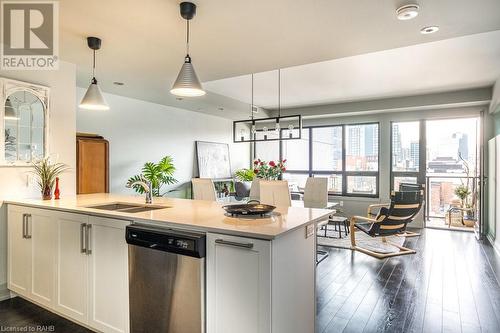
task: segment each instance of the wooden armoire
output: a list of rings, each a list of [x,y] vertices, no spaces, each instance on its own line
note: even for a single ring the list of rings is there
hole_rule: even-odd
[[[109,142],[101,136],[91,134],[77,133],[76,143],[77,163],[77,194],[105,193],[109,193]]]

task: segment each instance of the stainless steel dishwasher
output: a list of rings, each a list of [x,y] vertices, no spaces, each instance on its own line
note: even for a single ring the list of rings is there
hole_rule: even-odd
[[[129,245],[129,277],[130,329],[131,333],[153,332],[158,333],[205,333],[205,264],[206,236],[202,234],[153,227],[134,224],[126,227],[126,240]]]

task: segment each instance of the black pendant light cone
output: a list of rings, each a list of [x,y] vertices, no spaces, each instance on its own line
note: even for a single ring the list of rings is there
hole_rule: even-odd
[[[182,2],[180,5],[180,10],[181,16],[185,19],[187,24],[186,45],[186,55],[180,71],[170,91],[173,95],[184,97],[195,97],[202,96],[206,94],[196,73],[189,54],[189,21],[196,15],[196,4],[189,2]]]
[[[18,120],[19,118],[17,115],[16,111],[11,102],[9,98],[7,98],[5,104],[5,112],[4,119],[11,120]]]
[[[90,110],[109,110],[109,107],[104,98],[95,78],[95,64],[96,50],[99,50],[101,46],[101,39],[94,37],[87,37],[88,46],[93,50],[93,69],[92,71],[93,77],[85,95],[84,96],[79,106],[80,108]]]

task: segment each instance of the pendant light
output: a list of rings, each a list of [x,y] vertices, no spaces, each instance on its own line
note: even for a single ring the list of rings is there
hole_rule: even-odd
[[[91,83],[88,88],[79,106],[80,108],[90,110],[109,110],[109,107],[104,98],[95,78],[96,50],[99,50],[101,46],[101,39],[94,37],[87,37],[87,43],[89,48],[93,50],[93,59],[92,78]]]
[[[15,110],[9,98],[7,98],[5,104],[5,112],[4,119],[11,120],[18,120],[19,118],[17,115]]]
[[[251,75],[251,103],[250,107],[251,111],[250,119],[233,121],[233,143],[253,142],[272,141],[294,140],[302,138],[302,117],[299,113],[298,115],[281,116],[281,69],[278,69],[278,94],[277,99],[278,103],[277,112],[277,116],[266,118],[255,119],[253,113],[254,107],[254,74]],[[250,135],[247,134],[250,127]]]
[[[184,97],[195,97],[202,96],[206,94],[197,76],[189,54],[189,36],[190,38],[189,21],[196,15],[196,4],[189,2],[182,2],[180,5],[180,14],[186,21],[187,26],[186,37],[186,55],[180,71],[170,91],[174,95]]]

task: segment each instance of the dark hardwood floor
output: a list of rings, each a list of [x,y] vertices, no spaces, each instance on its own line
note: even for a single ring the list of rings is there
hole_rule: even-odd
[[[331,255],[317,267],[317,333],[330,332],[419,332],[429,333],[450,332],[500,332],[500,258],[489,244],[477,242],[471,233],[426,229],[420,237],[407,239],[406,245],[417,250],[417,254],[379,260],[361,253],[343,249],[324,248]],[[0,327],[54,327],[53,332],[91,332],[79,326],[20,298],[0,302]]]
[[[86,333],[91,331],[42,308],[19,297],[0,302],[0,332],[45,332],[68,333]]]
[[[425,229],[420,237],[408,238],[405,244],[418,252],[414,255],[402,256],[381,260],[373,258],[362,253],[342,249],[322,248],[330,252],[330,256],[318,266],[317,277],[317,333],[328,332],[421,332],[429,333],[450,332],[500,332],[500,286],[499,282],[500,258],[489,244],[477,242],[471,233]]]

